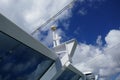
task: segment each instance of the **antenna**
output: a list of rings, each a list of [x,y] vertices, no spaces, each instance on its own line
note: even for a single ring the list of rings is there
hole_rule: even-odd
[[[60,45],[60,40],[61,38],[56,32],[57,29],[56,26],[52,26],[51,29],[53,33],[53,47],[55,47],[59,45]]]
[[[41,28],[45,26],[53,20],[62,13],[67,9],[69,9],[75,1],[78,1],[76,0],[72,0],[69,4],[63,7],[63,8],[50,18],[44,23],[41,25],[35,30],[30,34],[33,35]]]

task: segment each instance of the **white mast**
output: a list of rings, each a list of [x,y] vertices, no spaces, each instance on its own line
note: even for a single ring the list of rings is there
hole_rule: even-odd
[[[55,47],[59,45],[60,45],[60,41],[61,37],[56,33],[56,27],[54,26],[52,26],[51,29],[53,33],[53,47]]]

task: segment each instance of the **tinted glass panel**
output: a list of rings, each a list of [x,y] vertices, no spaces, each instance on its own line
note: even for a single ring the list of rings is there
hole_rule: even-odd
[[[94,74],[86,74],[86,80],[95,80],[95,78]]]
[[[23,44],[10,37],[7,35],[0,32],[0,80],[36,80],[43,75],[44,72],[46,72],[46,70],[50,67],[53,62],[54,61],[49,58],[34,50],[27,46],[26,46]]]
[[[81,76],[79,79],[80,80],[84,80]]]
[[[72,71],[68,69],[66,69],[58,78],[57,80],[79,80],[80,76]]]

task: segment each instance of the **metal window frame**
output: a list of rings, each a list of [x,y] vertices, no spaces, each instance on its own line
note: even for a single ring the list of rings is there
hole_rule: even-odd
[[[76,73],[77,74],[78,74],[83,77],[83,80],[85,80],[85,75],[74,67],[70,62],[66,63],[65,65],[61,65],[61,63],[58,58],[56,54],[46,47],[41,43],[40,42],[36,40],[31,36],[21,29],[15,24],[9,20],[1,14],[0,15],[0,32],[2,32],[19,41],[25,45],[29,47],[38,52],[39,52],[44,55],[55,61],[56,62],[52,64],[48,69],[42,76],[41,78],[40,76],[40,80],[45,80],[44,78],[49,75],[50,76],[51,76],[51,80],[55,80],[63,73],[66,68],[67,68]],[[71,41],[74,41],[75,42],[70,54],[70,57],[72,57],[74,53],[77,43],[76,40],[73,40],[69,41],[65,42],[65,45],[69,44]],[[50,72],[54,72],[54,74],[52,75],[49,74],[53,74]]]
[[[80,78],[82,78],[82,80],[86,80],[86,76],[72,65],[70,62],[68,62],[63,66],[58,66],[60,67],[55,66],[58,64],[54,63],[45,74],[46,75],[42,76],[40,80],[56,80],[65,70],[65,69],[69,68],[68,69],[81,76]]]
[[[31,36],[21,29],[15,24],[1,14],[0,15],[0,32],[2,32],[19,41],[27,46],[28,46],[33,49],[48,57],[53,60],[56,60],[57,59],[57,55],[49,49],[43,45],[43,44],[36,40]]]
[[[68,63],[59,70],[54,76],[51,80],[56,80],[65,70],[65,69],[69,68],[68,69],[81,76],[82,78],[82,80],[86,80],[85,75],[74,67],[73,65],[68,62]],[[50,73],[50,72],[49,71],[49,73]],[[51,72],[51,74],[52,74],[52,73]],[[41,78],[41,80],[42,80],[42,79]]]
[[[55,62],[56,61],[46,56],[35,50],[28,46],[24,44],[12,37],[5,33],[1,31],[0,32],[1,33],[8,37],[13,39],[18,42],[20,42],[20,44],[19,44],[15,47],[19,47],[19,45],[23,44],[25,46],[33,50],[34,51],[36,51],[39,55],[39,53],[45,57],[46,57],[52,61],[52,63],[47,67],[49,68],[45,68],[47,69],[39,76],[37,80],[41,78],[49,69]],[[1,60],[3,58],[1,57],[0,57]]]
[[[64,64],[64,61],[64,59],[60,60],[60,59],[58,60],[63,61],[63,62],[59,63],[60,64],[62,65],[60,67],[59,65],[59,69],[56,63],[57,63],[57,62],[52,65],[51,67],[40,80],[49,80],[47,79],[52,80],[56,80],[65,70],[67,68],[79,75],[81,76],[82,80],[85,80],[85,75],[77,69],[71,64],[71,59],[70,59],[66,62]],[[73,58],[71,57],[73,56],[77,45],[77,41],[74,39],[73,39],[68,41],[64,43],[63,43],[58,46],[57,46],[52,49],[56,51],[54,52],[58,52],[56,50],[56,48],[59,48],[64,45],[66,49],[66,50],[67,53],[70,53],[68,54],[69,58]],[[66,46],[69,46],[69,43],[72,43],[71,49],[68,49],[67,50],[68,47]],[[61,52],[61,49],[57,49],[60,50]],[[71,51],[69,52],[68,50],[69,50]]]

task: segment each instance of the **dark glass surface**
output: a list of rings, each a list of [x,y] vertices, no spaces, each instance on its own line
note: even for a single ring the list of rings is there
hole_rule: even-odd
[[[52,64],[54,61],[38,52],[27,46],[12,38],[5,34],[1,32],[0,33],[0,80],[36,80],[41,77]]]
[[[59,76],[57,80],[79,80],[80,76],[74,72],[68,69],[64,69],[66,70]]]
[[[94,74],[90,73],[91,74],[86,74],[86,80],[95,80],[95,78]]]

